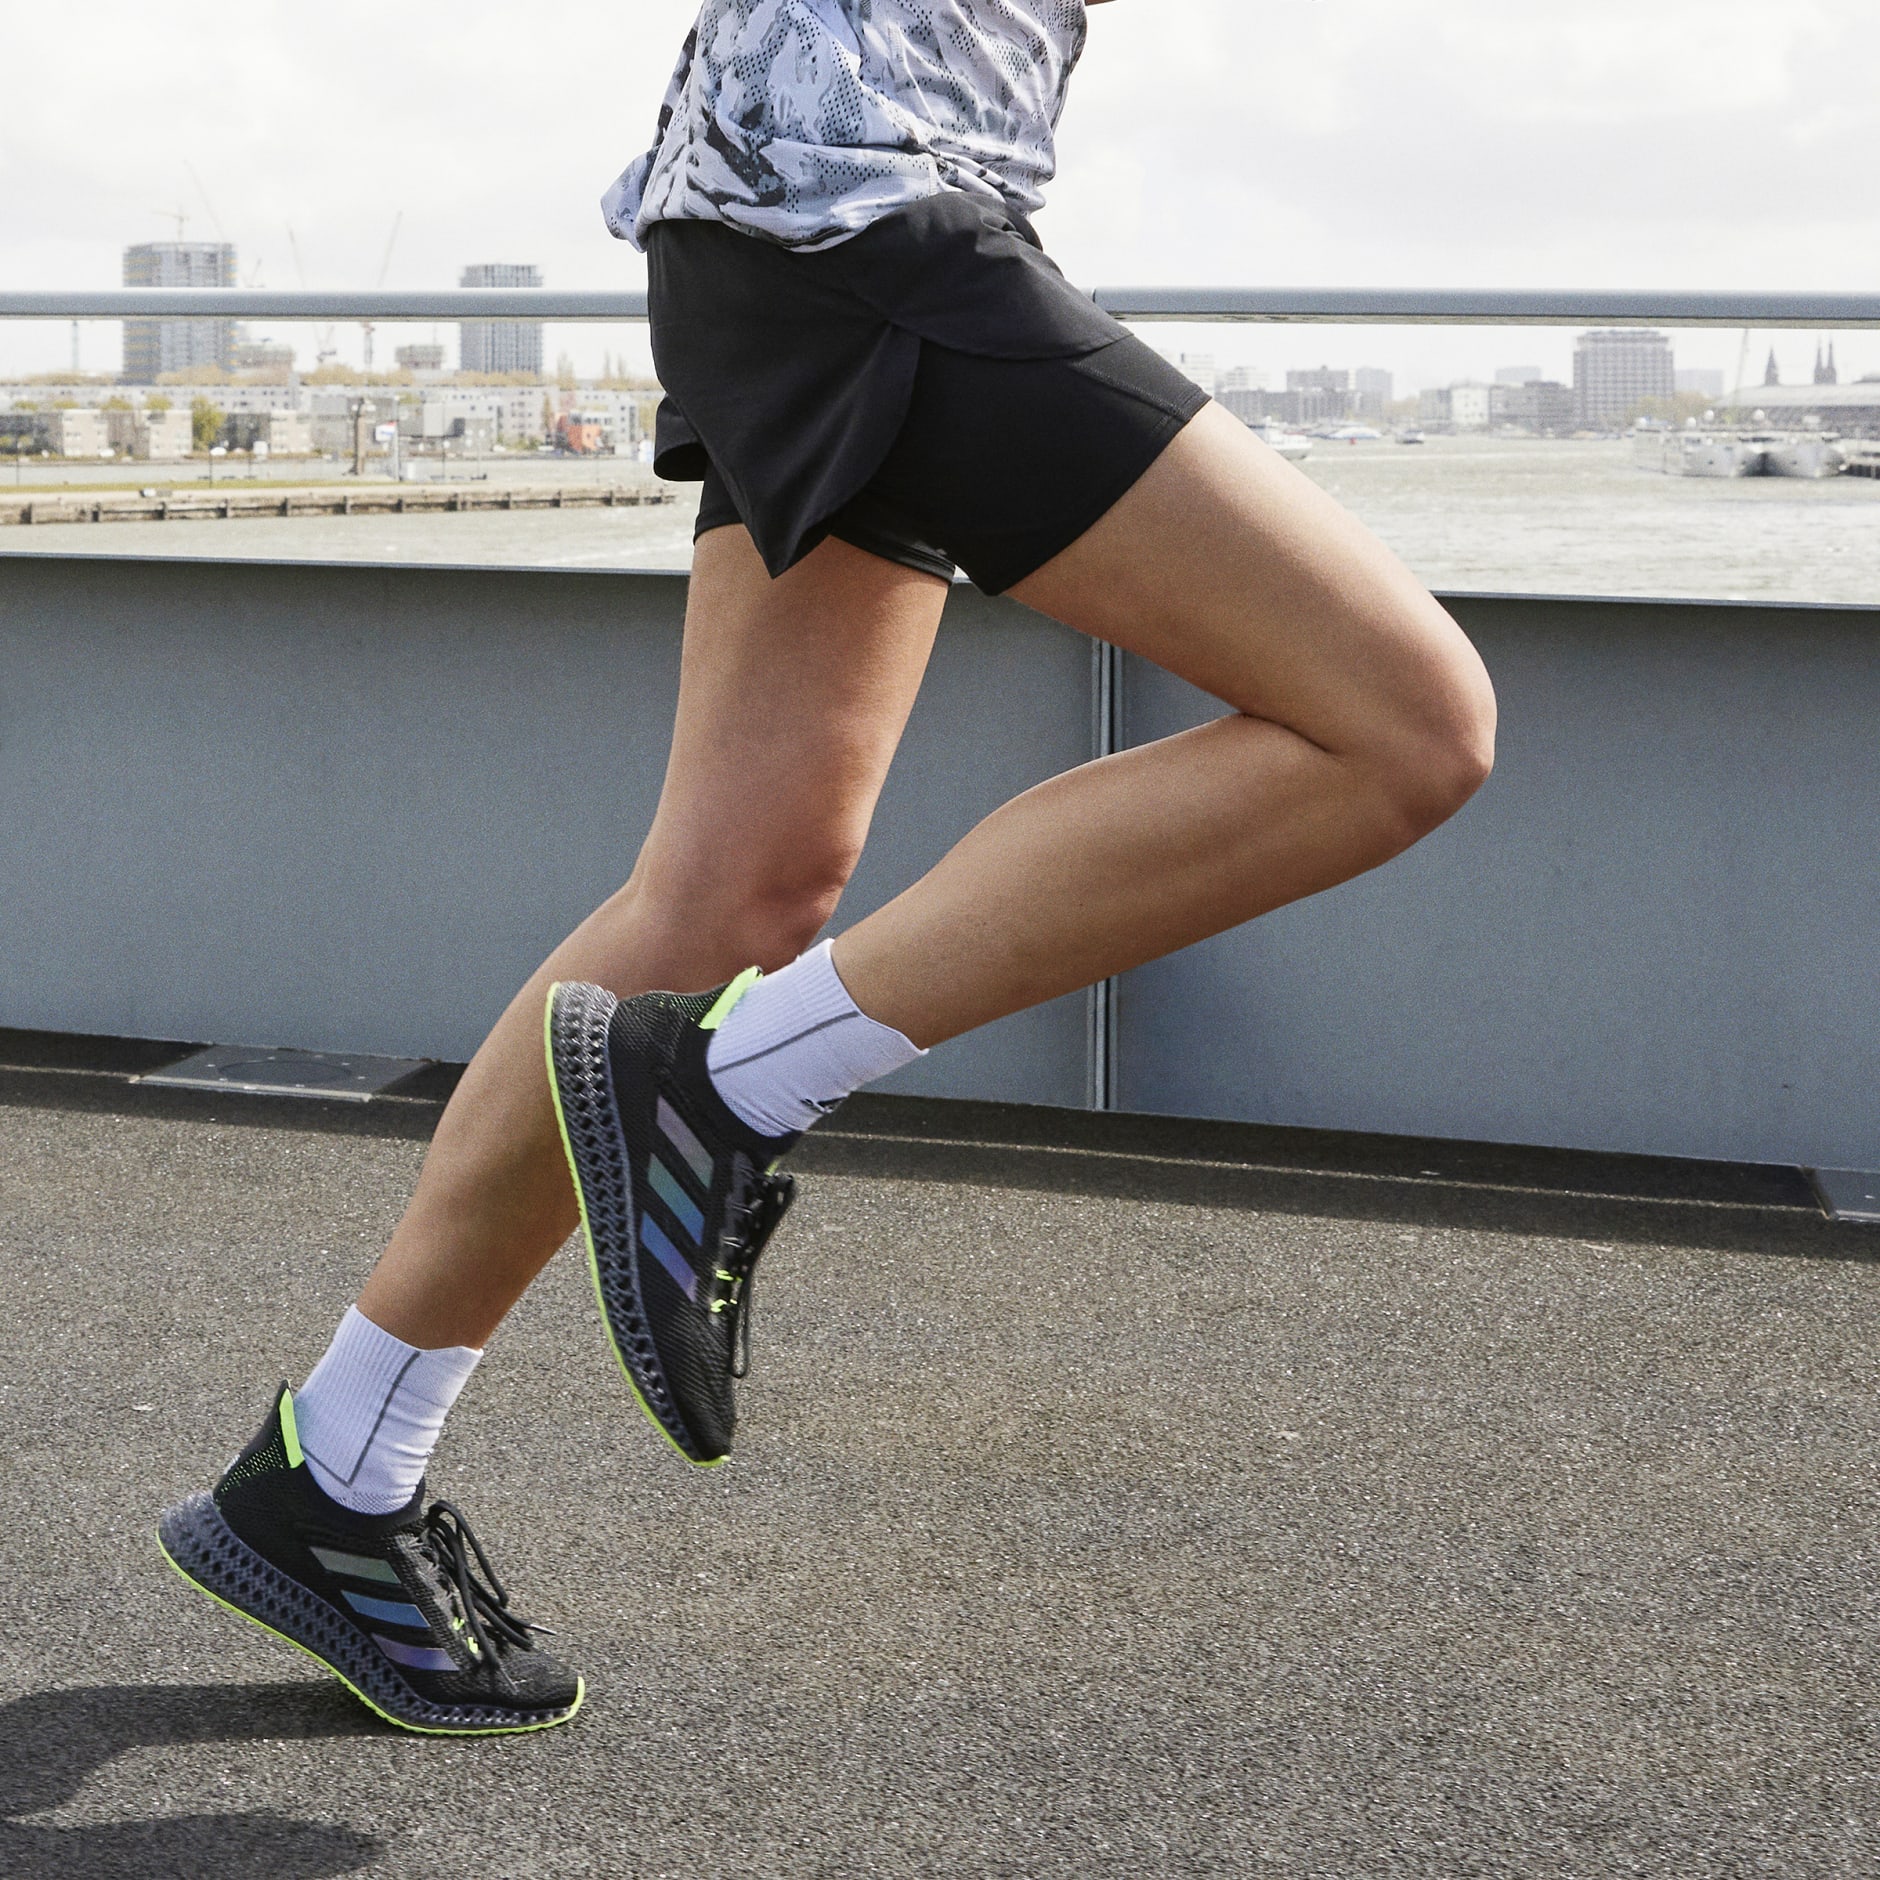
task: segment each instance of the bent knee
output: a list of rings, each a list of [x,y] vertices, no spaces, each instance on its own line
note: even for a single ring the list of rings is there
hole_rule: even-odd
[[[747,884],[733,905],[723,911],[728,926],[741,936],[750,962],[769,972],[780,969],[805,951],[834,914],[853,870],[850,866],[816,871],[793,870]]]
[[[657,869],[627,890],[644,895],[659,925],[674,929],[675,944],[706,957],[737,962],[731,971],[753,963],[767,972],[778,970],[805,951],[834,914],[860,854],[847,848],[803,845],[789,853],[763,857],[757,864],[730,862],[687,869],[685,879],[673,879],[668,869]]]
[[[1496,756],[1497,708],[1492,682],[1473,649],[1465,642],[1436,661],[1381,743],[1388,793],[1410,841],[1418,840],[1455,815],[1482,787],[1492,773]]]

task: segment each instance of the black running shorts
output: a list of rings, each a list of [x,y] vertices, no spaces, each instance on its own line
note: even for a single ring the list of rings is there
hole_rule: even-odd
[[[799,254],[711,222],[658,223],[648,237],[655,361],[668,396],[659,413],[655,466],[663,477],[704,482],[697,533],[742,522],[775,576],[831,536],[908,567],[949,579],[957,565],[989,594],[1011,588],[1077,540],[1125,494],[1205,403],[1206,393],[1065,282],[1021,220],[955,194],[898,213],[833,249]]]

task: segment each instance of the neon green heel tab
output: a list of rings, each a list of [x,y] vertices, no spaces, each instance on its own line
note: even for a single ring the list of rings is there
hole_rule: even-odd
[[[710,1033],[717,1030],[743,997],[762,976],[761,970],[754,966],[748,968],[729,983],[700,1023],[700,1029]]]
[[[302,1465],[304,1458],[298,1437],[296,1417],[291,1389],[283,1384],[277,1407],[280,1430],[289,1467],[296,1468]]]

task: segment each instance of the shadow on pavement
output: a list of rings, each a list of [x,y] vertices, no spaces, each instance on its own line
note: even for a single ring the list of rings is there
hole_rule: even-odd
[[[348,1827],[301,1820],[269,1810],[174,1817],[72,1827],[26,1824],[14,1818],[57,1807],[74,1799],[88,1778],[116,1755],[137,1748],[221,1742],[279,1741],[377,1734],[376,1726],[337,1689],[299,1683],[261,1686],[100,1686],[60,1690],[22,1697],[0,1708],[0,1873],[14,1880],[100,1876],[142,1880],[174,1875],[194,1880],[310,1880],[357,1871],[383,1850],[377,1838]]]
[[[70,1828],[40,1827],[0,1821],[0,1870],[12,1880],[237,1880],[316,1880],[358,1871],[381,1851],[377,1839],[349,1828],[307,1822],[265,1811],[241,1814],[203,1815]]]

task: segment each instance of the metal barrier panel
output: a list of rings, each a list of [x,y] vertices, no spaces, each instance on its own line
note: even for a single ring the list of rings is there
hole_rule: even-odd
[[[658,798],[675,695],[685,583],[676,576],[22,557],[0,557],[0,1025],[463,1059],[544,953],[625,877]],[[958,590],[843,919],[888,899],[998,802],[1090,755],[1089,652],[1084,640],[1025,611]],[[1080,994],[942,1049],[901,1075],[901,1089],[1068,1105],[1086,1101],[1088,1001]]]
[[[1115,1101],[1124,1109],[1515,1142],[1853,1167],[1880,1166],[1880,869],[1880,611],[1475,598],[1451,603],[1493,669],[1504,714],[1497,776],[1458,820],[1382,872],[1123,979],[1115,999]],[[676,680],[684,581],[671,576],[33,558],[0,558],[0,1025],[463,1057],[539,957],[625,874],[657,799]],[[958,589],[843,920],[882,903],[998,802],[1090,755],[1093,666],[1085,642],[1021,609]],[[959,1041],[901,1075],[900,1089],[1077,1106],[1088,1100],[1092,1031],[1081,995]],[[1121,672],[1123,738],[1140,743],[1219,708],[1133,660]]]
[[[1498,771],[1458,819],[1382,871],[1126,977],[1118,991],[1119,1104],[1125,1109],[1446,1137],[1863,1169],[1880,1160],[1880,611],[1479,598],[1449,603],[1488,661],[1502,703]],[[1140,743],[1216,714],[1218,706],[1154,669],[1130,660],[1124,676],[1124,736]]]

